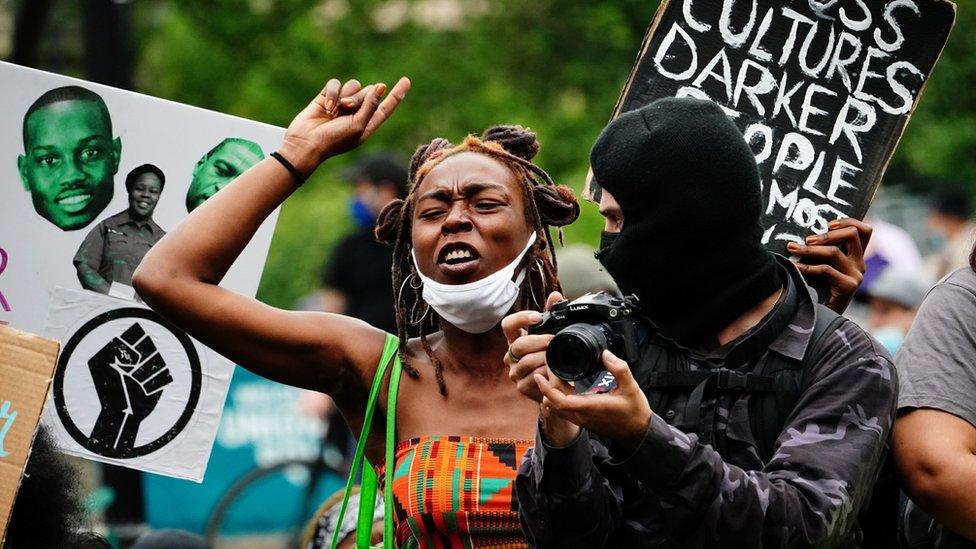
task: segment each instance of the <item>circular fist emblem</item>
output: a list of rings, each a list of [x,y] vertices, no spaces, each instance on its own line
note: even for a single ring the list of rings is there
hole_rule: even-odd
[[[186,427],[194,412],[201,392],[201,368],[199,356],[190,338],[154,312],[145,308],[127,307],[105,312],[85,322],[68,340],[63,348],[53,383],[53,395],[58,416],[70,436],[87,450],[105,457],[126,459],[145,455],[160,449],[172,440]]]

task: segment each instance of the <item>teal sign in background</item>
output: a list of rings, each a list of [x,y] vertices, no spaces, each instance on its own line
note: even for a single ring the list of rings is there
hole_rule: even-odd
[[[269,381],[237,366],[234,374],[203,484],[151,474],[143,474],[147,521],[152,528],[176,528],[203,533],[212,509],[236,480],[260,466],[268,466],[289,459],[314,460],[318,454],[325,427],[323,422],[302,414],[298,406],[301,390]],[[264,533],[290,531],[295,524],[308,479],[307,470],[296,466],[274,474],[250,486],[231,506],[220,531],[227,534]],[[343,487],[344,479],[328,472],[321,480],[312,503],[312,511],[333,492]]]

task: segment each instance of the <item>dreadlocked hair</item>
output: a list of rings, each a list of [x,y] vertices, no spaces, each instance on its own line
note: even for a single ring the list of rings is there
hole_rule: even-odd
[[[540,149],[535,132],[517,125],[501,125],[488,128],[480,137],[469,135],[457,147],[444,138],[436,138],[429,143],[418,147],[411,160],[409,169],[410,191],[407,197],[390,202],[379,214],[375,231],[376,240],[393,246],[393,283],[399,352],[404,371],[417,379],[421,374],[407,360],[407,324],[417,324],[422,347],[432,363],[441,395],[447,396],[442,363],[435,355],[426,335],[440,328],[439,319],[418,294],[416,302],[409,302],[403,291],[406,285],[416,279],[416,268],[410,258],[412,248],[411,228],[417,190],[425,176],[444,159],[458,153],[468,151],[487,155],[505,164],[517,177],[526,206],[526,220],[533,228],[537,236],[536,242],[526,254],[519,266],[526,271],[514,309],[542,308],[550,292],[561,290],[557,276],[554,243],[549,227],[557,227],[560,245],[563,239],[562,227],[571,223],[578,217],[580,209],[572,189],[555,183],[547,173],[531,161]],[[409,272],[404,273],[402,267],[409,264]]]

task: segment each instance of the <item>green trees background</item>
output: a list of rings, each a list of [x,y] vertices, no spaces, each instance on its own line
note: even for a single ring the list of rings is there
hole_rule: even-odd
[[[136,88],[150,94],[283,126],[331,76],[392,83],[402,74],[411,77],[414,88],[394,118],[363,149],[390,149],[407,159],[417,145],[440,135],[454,140],[495,123],[519,123],[536,129],[544,146],[537,160],[559,181],[579,189],[586,173],[589,147],[609,117],[658,1],[529,0],[171,0],[136,5],[138,47]],[[975,14],[968,2],[960,1],[956,27],[888,171],[885,184],[904,183],[921,190],[947,181],[972,187],[976,172],[976,53]],[[342,164],[355,158],[355,154],[326,163],[306,186],[284,205],[258,296],[273,305],[288,306],[315,286],[318,270],[336,239],[350,227],[346,204],[351,189],[339,181]],[[567,229],[567,240],[596,243],[600,223],[595,206],[585,206],[581,222]]]
[[[493,124],[508,122],[529,126],[538,132],[544,148],[537,159],[558,181],[579,189],[586,174],[589,147],[608,118],[630,69],[646,27],[658,5],[654,2],[597,3],[584,1],[526,2],[512,0],[406,1],[347,0],[210,1],[174,0],[156,9],[137,11],[140,36],[136,84],[145,93],[284,126],[331,76],[392,83],[402,74],[412,78],[413,89],[395,117],[362,149],[389,149],[408,159],[416,146],[440,135],[455,140]],[[351,190],[339,180],[342,164],[355,159],[355,153],[323,165],[312,180],[283,207],[259,295],[273,305],[288,306],[315,286],[319,268],[337,238],[350,228],[346,204]],[[567,230],[567,240],[595,243],[601,222],[592,204],[581,222]]]

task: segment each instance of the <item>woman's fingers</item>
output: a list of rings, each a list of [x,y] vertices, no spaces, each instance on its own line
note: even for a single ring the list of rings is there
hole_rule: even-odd
[[[808,264],[797,264],[798,269],[805,275],[817,277],[824,279],[837,293],[841,293],[850,296],[855,292],[860,284],[860,278],[850,275],[842,273],[832,266],[828,264],[806,265]]]
[[[405,97],[411,86],[410,80],[406,77],[401,77],[381,104],[378,104],[371,115],[363,135],[364,140],[368,138],[380,126],[390,117]]]
[[[576,395],[567,395],[554,385],[551,379],[548,379],[540,374],[535,374],[533,377],[537,384],[542,395],[548,400],[549,404],[554,410],[561,411],[572,411],[575,403],[573,399],[577,397]]]
[[[538,353],[543,355],[553,337],[555,337],[551,334],[532,334],[519,337],[513,341],[509,348],[510,358],[513,363],[521,362],[521,360],[533,354]]]
[[[532,372],[532,375],[527,375],[523,377],[516,382],[516,387],[519,392],[535,401],[540,402],[542,398],[542,396],[537,383],[534,378],[535,375],[546,376],[547,374],[547,368],[543,365]]]
[[[363,88],[359,82],[355,81],[356,86],[349,86],[350,92],[351,93],[345,94],[346,88],[343,89],[343,96],[339,101],[339,105],[342,111],[349,112],[355,112],[360,106],[367,92],[367,88]]]
[[[541,322],[542,318],[542,314],[536,311],[529,311],[528,310],[514,313],[503,318],[501,324],[502,328],[507,340],[510,344],[523,335],[522,333],[523,329]]]
[[[338,79],[332,78],[326,84],[320,94],[323,109],[329,114],[335,116],[337,109],[337,103],[342,84]]]
[[[518,382],[526,377],[530,377],[534,373],[540,368],[546,368],[547,364],[544,351],[530,354],[521,358],[518,362],[513,362],[507,357],[505,361],[509,366],[509,376],[512,381]]]
[[[363,86],[357,79],[351,79],[342,86],[339,96],[341,100],[353,95],[362,90]]]
[[[380,83],[368,86],[365,90],[366,92],[362,103],[359,108],[353,116],[353,124],[358,131],[362,132],[360,142],[367,137],[365,131],[371,119],[379,106],[379,99],[382,94],[381,92],[385,92],[385,84]]]
[[[547,298],[546,303],[545,310],[550,310],[555,304],[565,300],[564,296],[559,292],[553,291]]]

